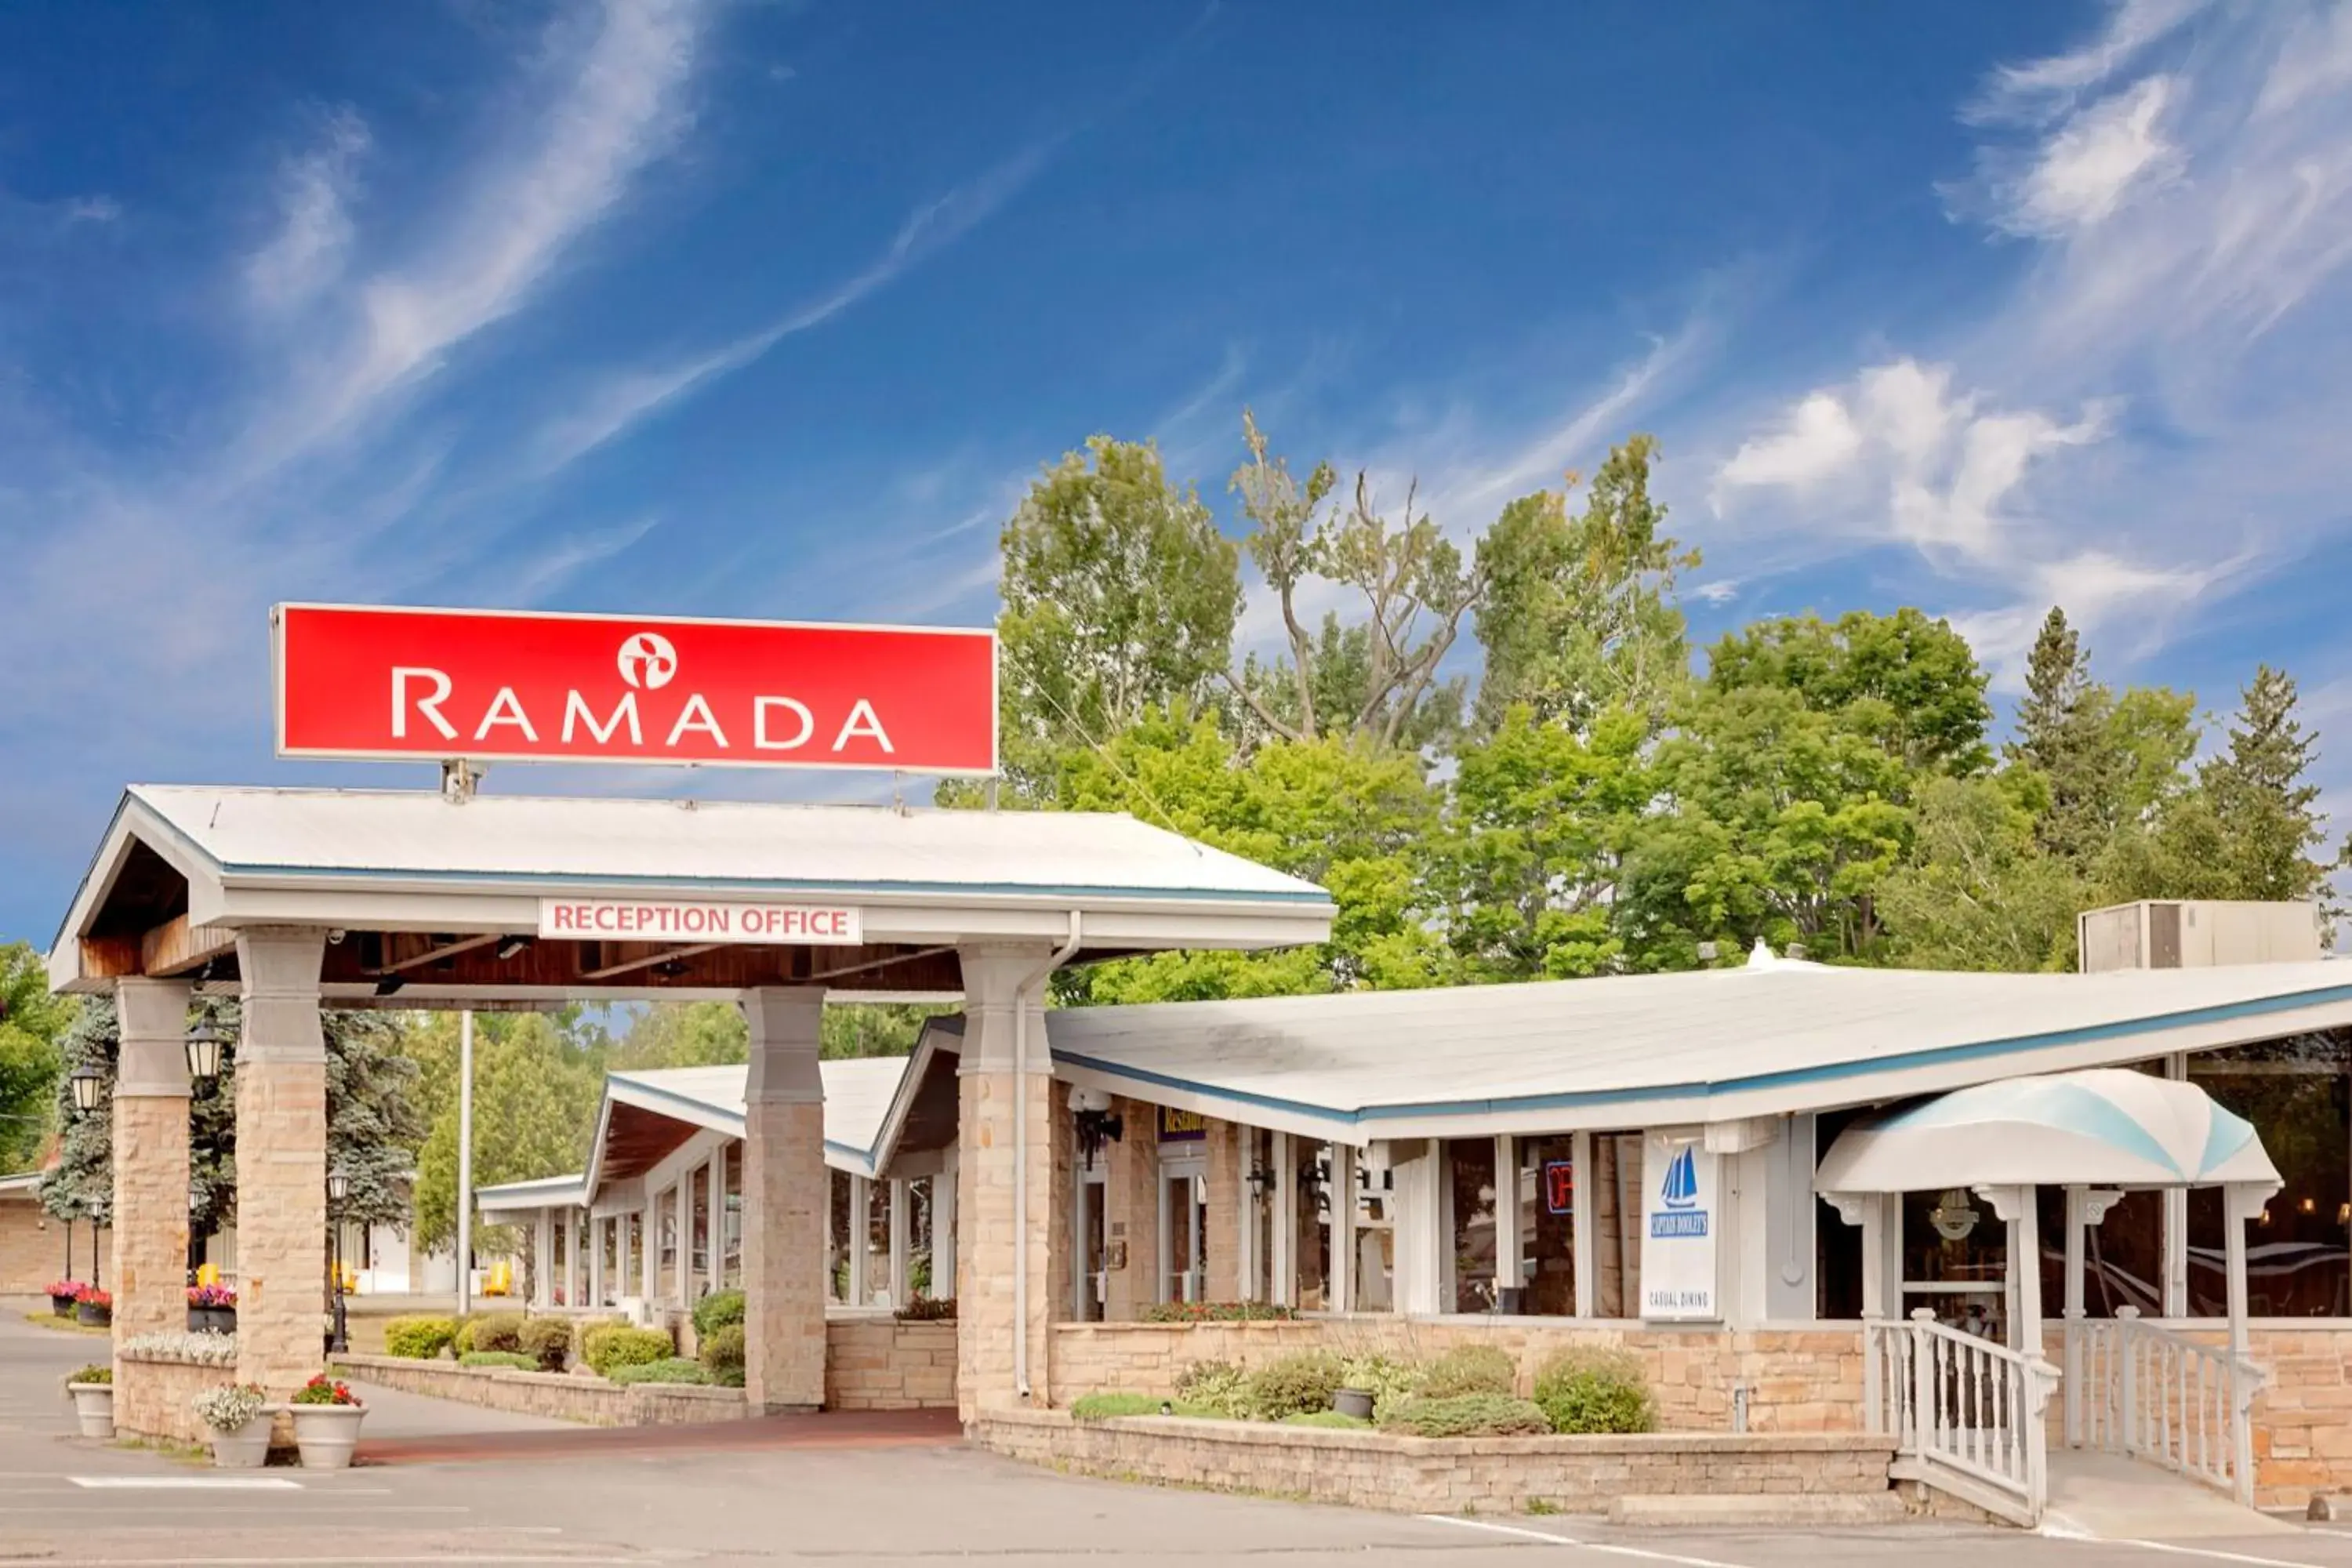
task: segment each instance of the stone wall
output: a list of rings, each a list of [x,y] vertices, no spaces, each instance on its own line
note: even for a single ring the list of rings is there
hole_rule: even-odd
[[[191,1405],[196,1394],[209,1388],[226,1386],[236,1381],[235,1368],[119,1354],[115,1359],[114,1415],[118,1434],[194,1445],[208,1445],[212,1436]]]
[[[878,1410],[951,1408],[956,1405],[957,1339],[954,1321],[905,1323],[886,1319],[836,1320],[828,1324],[825,1405],[835,1410]]]
[[[340,1373],[354,1380],[479,1406],[604,1426],[677,1425],[738,1419],[747,1415],[742,1390],[687,1385],[616,1385],[594,1376],[463,1366],[448,1361],[427,1361],[352,1353],[335,1358]]]
[[[1058,1407],[1087,1393],[1120,1391],[1169,1394],[1181,1370],[1193,1362],[1220,1359],[1251,1368],[1294,1351],[1325,1348],[1344,1355],[1378,1352],[1427,1359],[1465,1342],[1499,1346],[1517,1358],[1523,1394],[1547,1359],[1569,1348],[1622,1348],[1641,1361],[1658,1405],[1661,1429],[1670,1432],[1730,1431],[1736,1385],[1748,1388],[1749,1431],[1765,1433],[1856,1431],[1861,1420],[1862,1363],[1860,1326],[1730,1331],[1508,1319],[1482,1321],[1431,1321],[1370,1316],[1288,1321],[1191,1324],[1059,1324],[1054,1329],[1052,1400]]]
[[[1501,1437],[1436,1440],[1395,1437],[1377,1433],[1149,1417],[1077,1424],[1060,1412],[1003,1411],[987,1414],[973,1430],[976,1443],[1010,1457],[1082,1473],[1407,1512],[1511,1514],[1535,1505],[1580,1513],[1602,1513],[1613,1497],[1696,1493],[1869,1494],[1888,1491],[1891,1441],[1842,1434]]]
[[[73,1231],[74,1258],[69,1270],[66,1257],[66,1235],[64,1222],[45,1218],[37,1197],[32,1193],[0,1194],[0,1297],[45,1298],[47,1284],[68,1276],[87,1281],[91,1274],[91,1238],[87,1222],[77,1222]],[[111,1232],[101,1228],[98,1239],[101,1258],[111,1258]]]

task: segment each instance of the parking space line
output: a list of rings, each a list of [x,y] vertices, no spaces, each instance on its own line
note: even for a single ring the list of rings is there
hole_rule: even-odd
[[[302,1483],[289,1479],[256,1477],[127,1476],[72,1476],[68,1478],[75,1486],[87,1489],[225,1490],[301,1490]]]
[[[1648,1549],[1581,1540],[1538,1530],[1449,1515],[1425,1514],[1415,1516],[1428,1521],[1485,1531],[1560,1547],[1677,1565],[1681,1568],[1742,1568],[1722,1561]],[[2294,1564],[2291,1568],[2312,1568],[2307,1564]]]
[[[2253,1565],[2263,1568],[2321,1568],[2316,1564],[2296,1560],[2291,1560],[2146,1540],[2126,1539],[2114,1543],[2136,1546],[2163,1554],[2189,1556],[2209,1560]]]

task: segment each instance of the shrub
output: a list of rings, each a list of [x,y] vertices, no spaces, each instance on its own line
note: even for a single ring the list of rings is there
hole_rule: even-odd
[[[425,1315],[394,1317],[384,1323],[384,1339],[387,1354],[404,1359],[437,1359],[451,1346],[458,1334],[458,1325],[453,1318]]]
[[[1400,1401],[1420,1393],[1427,1369],[1418,1362],[1393,1358],[1384,1354],[1371,1353],[1350,1358],[1344,1364],[1341,1387],[1370,1394],[1373,1397],[1375,1424]]]
[[[597,1372],[611,1378],[617,1369],[651,1364],[676,1358],[676,1347],[667,1331],[622,1325],[592,1334],[588,1352],[590,1365]]]
[[[614,1331],[631,1326],[623,1319],[606,1319],[583,1321],[576,1325],[576,1360],[594,1367],[599,1340]]]
[[[1654,1426],[1654,1407],[1639,1362],[1627,1352],[1612,1351],[1569,1351],[1548,1362],[1536,1380],[1535,1399],[1555,1432],[1578,1434],[1648,1432]]]
[[[1402,1401],[1381,1424],[1383,1429],[1430,1438],[1548,1434],[1552,1428],[1542,1409],[1531,1402],[1491,1394],[1474,1394],[1441,1398],[1416,1396]]]
[[[1329,1409],[1333,1394],[1342,1384],[1343,1364],[1335,1355],[1320,1351],[1294,1353],[1274,1361],[1249,1375],[1239,1404],[1251,1418],[1276,1422],[1291,1415]]]
[[[534,1358],[541,1370],[559,1373],[563,1371],[572,1345],[573,1326],[568,1319],[539,1316],[526,1321],[520,1332],[519,1349],[522,1354]]]
[[[465,1352],[458,1359],[461,1365],[472,1367],[502,1368],[527,1371],[539,1371],[541,1365],[535,1356],[518,1352],[477,1351]]]
[[[1333,1410],[1296,1414],[1283,1418],[1282,1425],[1296,1426],[1366,1430],[1370,1429],[1375,1424]]]
[[[469,1336],[463,1349],[475,1351],[518,1352],[522,1351],[521,1335],[526,1321],[521,1313],[499,1312],[479,1314],[469,1320],[466,1329]]]
[[[237,1357],[237,1336],[208,1331],[168,1331],[129,1337],[120,1344],[121,1353],[136,1358],[159,1359],[200,1365],[235,1366]]]
[[[1151,1305],[1144,1313],[1143,1321],[1157,1323],[1253,1321],[1289,1321],[1297,1315],[1292,1308],[1257,1301],[1224,1301],[1221,1302],[1163,1302]]]
[[[1109,1392],[1087,1394],[1074,1400],[1069,1408],[1072,1418],[1078,1421],[1097,1421],[1126,1416],[1160,1415],[1163,1405],[1170,1403],[1157,1396],[1130,1392]]]
[[[723,1386],[742,1386],[747,1355],[745,1326],[740,1322],[719,1325],[702,1340],[699,1359],[714,1382]]]
[[[110,1385],[112,1379],[112,1367],[110,1363],[90,1363],[80,1368],[69,1375],[66,1382],[69,1384],[98,1384]]]
[[[698,1362],[672,1356],[646,1363],[617,1366],[610,1375],[613,1382],[622,1385],[650,1384],[703,1385],[712,1381]]]
[[[1510,1353],[1492,1345],[1471,1343],[1454,1347],[1431,1362],[1417,1391],[1423,1398],[1446,1399],[1475,1394],[1488,1394],[1509,1398],[1517,1393],[1517,1364]]]
[[[1175,1384],[1177,1398],[1188,1405],[1227,1418],[1245,1418],[1248,1411],[1246,1394],[1249,1384],[1248,1374],[1235,1363],[1214,1360],[1191,1363],[1178,1375]]]
[[[728,1289],[709,1293],[695,1303],[691,1315],[698,1340],[707,1338],[722,1327],[745,1323],[746,1318],[746,1298],[741,1289]]]

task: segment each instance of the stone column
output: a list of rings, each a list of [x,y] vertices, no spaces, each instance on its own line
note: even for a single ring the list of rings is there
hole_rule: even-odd
[[[1244,1299],[1242,1267],[1244,1252],[1242,1236],[1244,1215],[1245,1138],[1247,1130],[1233,1122],[1212,1120],[1207,1124],[1207,1213],[1202,1239],[1202,1298],[1209,1301],[1230,1301]]]
[[[128,978],[115,982],[121,1047],[110,1110],[113,1198],[110,1276],[104,1283],[113,1295],[113,1337],[116,1343],[131,1335],[186,1330],[184,1283],[189,1241],[189,1083],[184,1044],[193,987],[184,981]]]
[[[818,1062],[824,990],[779,987],[748,991],[743,1001],[751,1038],[742,1171],[747,1401],[753,1411],[815,1410],[824,1404],[826,1352],[825,1276],[830,1183],[824,1159],[824,1094]]]
[[[328,1260],[326,1062],[320,1010],[320,978],[325,932],[316,928],[267,927],[241,930],[236,940],[243,989],[243,1023],[236,1066],[238,1196],[238,1378],[263,1386],[273,1399],[284,1399],[321,1367]]]
[[[1051,1255],[1053,1177],[1051,1067],[1043,1009],[1034,993],[1027,1000],[1025,1073],[1015,1073],[1016,989],[1040,973],[1054,950],[1047,944],[987,944],[959,950],[966,1000],[966,1028],[959,1069],[958,1279],[959,1409],[967,1424],[982,1411],[1046,1405],[1054,1272]],[[1015,1100],[1024,1104],[1029,1145],[1025,1184],[1026,1234],[1015,1223]],[[1015,1249],[1026,1256],[1026,1314],[1016,1309]],[[1016,1341],[1025,1348],[1025,1368],[1015,1350]]]

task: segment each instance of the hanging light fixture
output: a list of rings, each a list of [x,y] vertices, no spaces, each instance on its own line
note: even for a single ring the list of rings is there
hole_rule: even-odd
[[[94,1112],[99,1107],[103,1097],[105,1076],[96,1067],[86,1064],[76,1068],[68,1077],[74,1103],[78,1111],[83,1114]]]
[[[1979,1214],[1969,1202],[1969,1195],[1965,1189],[1955,1187],[1943,1193],[1929,1217],[1937,1234],[1948,1241],[1960,1242],[1972,1234],[1979,1220]]]
[[[200,1021],[185,1038],[184,1044],[188,1071],[193,1080],[205,1081],[215,1079],[219,1075],[226,1036],[215,1026],[213,1020],[208,1016]]]

